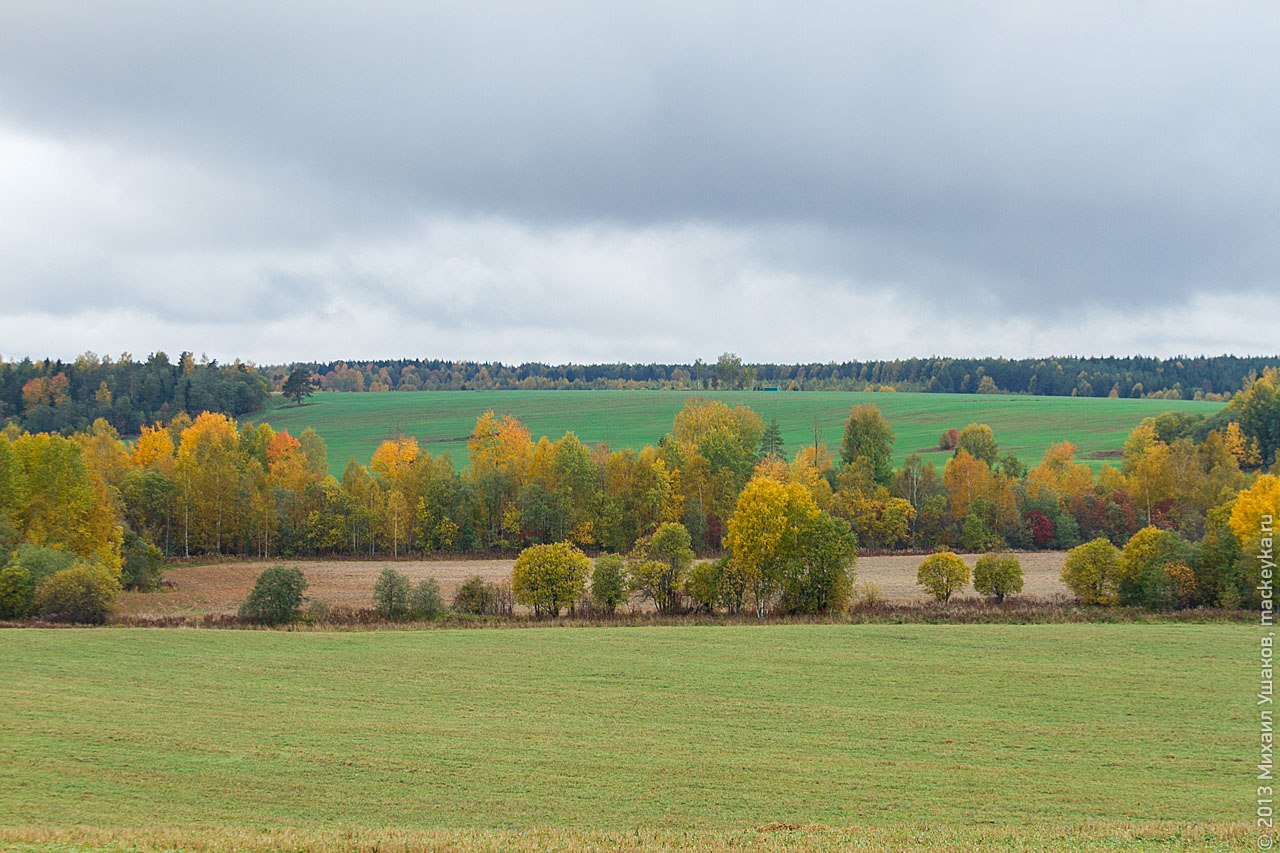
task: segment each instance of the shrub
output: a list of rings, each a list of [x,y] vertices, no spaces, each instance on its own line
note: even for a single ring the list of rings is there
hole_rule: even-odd
[[[121,582],[125,589],[141,591],[154,591],[160,587],[163,564],[163,555],[160,549],[131,531],[126,531],[124,538],[122,552],[123,558]]]
[[[844,610],[847,606],[855,577],[856,539],[847,521],[820,512],[800,529],[796,548],[784,565],[782,575],[782,608],[784,612],[812,614]]]
[[[1054,522],[1044,513],[1038,510],[1028,510],[1024,516],[1030,531],[1031,537],[1035,547],[1042,548],[1050,546],[1054,541],[1056,530]]]
[[[0,570],[0,619],[17,619],[24,618],[32,612],[34,597],[34,585],[29,571],[18,565],[10,565]]]
[[[594,605],[598,611],[607,616],[614,615],[618,606],[628,601],[628,580],[622,555],[606,554],[595,559],[591,578],[591,594]]]
[[[389,567],[382,570],[375,582],[373,595],[375,611],[381,616],[390,619],[402,619],[410,612],[410,581],[403,573]]]
[[[871,607],[879,604],[884,601],[884,596],[882,590],[877,584],[870,582],[864,582],[860,588],[860,596],[864,605]]]
[[[683,524],[669,522],[660,525],[652,535],[638,541],[633,550],[630,570],[636,589],[652,600],[660,613],[673,613],[680,607],[679,599],[685,575],[694,562],[691,536]]]
[[[483,615],[490,610],[492,595],[491,590],[482,577],[477,575],[469,578],[460,586],[454,597],[452,604],[453,609],[459,613],[475,615]]]
[[[1191,567],[1185,561],[1177,561],[1164,566],[1164,571],[1168,578],[1177,605],[1184,608],[1192,606],[1200,595],[1195,574]]]
[[[973,582],[975,590],[981,594],[992,597],[998,602],[1002,602],[1007,595],[1019,593],[1023,588],[1023,570],[1017,558],[1009,554],[987,553],[977,559],[973,572]]]
[[[37,588],[44,580],[57,572],[71,567],[77,560],[76,556],[58,549],[35,546],[24,542],[17,548],[11,564],[25,569],[29,572],[33,588]]]
[[[925,558],[918,568],[917,583],[928,591],[937,601],[945,603],[955,593],[961,590],[970,580],[970,567],[959,556],[951,552],[940,552]]]
[[[545,545],[534,545],[524,549],[516,559],[512,572],[511,588],[518,603],[532,607],[536,616],[557,616],[562,608],[569,605],[584,592],[587,573],[590,569],[590,559],[568,541]]]
[[[413,590],[410,597],[410,609],[414,617],[419,619],[432,620],[439,618],[444,612],[445,608],[438,581],[434,578],[425,578]]]
[[[942,450],[951,450],[955,449],[958,443],[959,434],[957,429],[952,428],[944,431],[939,439],[938,448]]]
[[[691,602],[695,611],[711,613],[721,604],[724,597],[724,567],[728,560],[722,559],[715,561],[702,561],[694,564],[690,570],[684,584],[684,592]]]
[[[99,566],[77,561],[70,567],[56,572],[44,580],[35,591],[34,609],[39,615],[49,620],[88,624],[102,624],[113,610],[120,590],[119,581],[107,570]]]
[[[963,522],[960,541],[962,548],[971,552],[979,552],[994,547],[998,547],[1001,543],[999,537],[993,533],[985,521],[976,514],[970,513]]]
[[[487,585],[489,593],[489,613],[496,616],[509,617],[514,614],[515,599],[512,587],[508,582],[493,582]]]
[[[265,570],[258,576],[253,589],[238,611],[239,618],[265,624],[282,624],[294,621],[300,617],[307,581],[300,569],[276,565]]]
[[[1158,609],[1172,609],[1178,602],[1174,584],[1165,568],[1171,564],[1190,561],[1191,551],[1190,544],[1177,533],[1149,526],[1136,532],[1121,550],[1118,595],[1121,604],[1137,605]]]
[[[310,623],[317,624],[322,624],[328,621],[331,613],[331,605],[327,600],[321,599],[314,599],[309,601],[306,609],[305,620]]]
[[[1085,604],[1114,604],[1117,596],[1117,588],[1120,577],[1120,552],[1108,539],[1100,537],[1071,549],[1066,556],[1061,574],[1062,582]]]

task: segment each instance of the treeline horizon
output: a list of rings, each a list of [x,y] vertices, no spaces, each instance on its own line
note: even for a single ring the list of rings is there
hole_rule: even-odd
[[[126,352],[117,358],[87,352],[70,361],[24,359],[14,362],[0,359],[0,426],[10,423],[30,432],[69,433],[86,430],[98,419],[104,420],[122,435],[136,436],[144,425],[169,421],[181,415],[193,417],[207,410],[237,418],[263,409],[272,389],[266,377],[255,366],[239,361],[224,365],[183,352],[175,362],[160,350],[139,361]]]
[[[1225,400],[1243,388],[1249,376],[1280,364],[1280,356],[1052,357],[1019,359],[934,357],[818,363],[746,363],[730,352],[713,361],[688,363],[518,364],[430,359],[341,360],[270,365],[261,368],[277,390],[295,367],[310,368],[320,390],[359,392],[411,390],[521,390],[576,389],[890,391],[941,393],[1007,393],[1064,396]]]

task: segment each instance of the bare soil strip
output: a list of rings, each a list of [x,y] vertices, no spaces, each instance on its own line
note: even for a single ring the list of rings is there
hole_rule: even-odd
[[[196,615],[208,613],[232,613],[246,597],[260,571],[278,563],[302,568],[308,581],[307,597],[337,606],[359,608],[372,606],[373,585],[379,572],[391,565],[415,582],[432,576],[438,580],[446,600],[450,600],[463,581],[476,574],[488,581],[509,581],[512,559],[449,559],[445,560],[383,561],[334,560],[330,561],[241,561],[172,568],[164,576],[173,585],[157,593],[127,593],[121,597],[120,610],[124,615],[143,616]],[[866,584],[875,585],[884,599],[893,602],[916,602],[928,599],[916,584],[916,571],[922,556],[864,556],[857,560],[857,588],[861,594]],[[1070,594],[1059,578],[1065,552],[1032,552],[1017,554],[1024,570],[1024,595],[1050,597]],[[971,566],[977,555],[965,555]],[[962,596],[976,596],[970,587]]]

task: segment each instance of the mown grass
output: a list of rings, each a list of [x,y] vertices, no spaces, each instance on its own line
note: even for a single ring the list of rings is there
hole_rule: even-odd
[[[1050,849],[1075,831],[1089,845],[1220,843],[1244,838],[1253,796],[1250,755],[1254,629],[1233,625],[1072,625],[812,625],[331,633],[118,629],[1,631],[0,640],[0,838],[31,844],[100,844],[117,837],[142,849],[164,848],[164,832],[189,839],[301,833],[319,849],[339,849],[343,832],[373,840],[382,831],[457,849],[634,848],[644,832],[658,845],[728,847],[739,836],[782,843],[759,826],[796,823],[797,845],[844,849],[853,831],[812,827],[859,827],[876,846],[958,849],[988,841],[1014,849]]]
[[[416,436],[432,454],[450,453],[456,466],[466,464],[466,440],[476,420],[486,409],[519,417],[535,435],[557,438],[572,429],[584,442],[636,449],[656,442],[671,428],[673,417],[693,392],[635,391],[448,391],[444,392],[318,393],[302,407],[287,406],[280,398],[259,419],[296,434],[310,425],[329,443],[330,468],[338,475],[352,457],[366,465],[380,441],[401,434]],[[992,426],[1004,452],[1012,452],[1028,465],[1037,462],[1049,444],[1066,439],[1078,445],[1082,456],[1119,451],[1128,432],[1143,418],[1171,410],[1212,414],[1223,404],[1208,402],[1026,396],[848,392],[703,392],[730,405],[745,403],[766,419],[778,418],[789,454],[812,442],[815,415],[823,441],[837,449],[850,408],[866,401],[880,406],[896,432],[896,462],[914,451],[936,447],[941,432],[979,421]],[[1084,459],[1097,468],[1104,460]]]

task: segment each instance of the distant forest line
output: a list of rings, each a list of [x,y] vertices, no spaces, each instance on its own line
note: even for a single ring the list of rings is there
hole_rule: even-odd
[[[67,432],[85,429],[101,417],[123,435],[137,435],[142,426],[207,411],[238,417],[262,410],[270,394],[281,390],[288,375],[300,365],[311,371],[315,389],[354,392],[425,390],[621,389],[717,390],[721,389],[903,391],[942,393],[1019,393],[1060,396],[1227,400],[1266,368],[1280,364],[1280,357],[1223,355],[1169,358],[1134,357],[1012,359],[939,357],[815,364],[747,364],[728,352],[712,362],[695,361],[690,364],[619,364],[560,365],[409,359],[259,365],[238,361],[225,365],[182,352],[175,361],[160,351],[138,361],[126,354],[114,359],[87,353],[72,360],[0,360],[0,424],[11,422],[31,432]]]
[[[1167,358],[1136,357],[1010,359],[941,357],[803,364],[748,364],[728,352],[715,361],[678,364],[521,364],[411,359],[306,363],[321,390],[340,391],[582,389],[716,390],[901,391],[944,393],[1024,393],[1051,396],[1067,396],[1226,400],[1242,388],[1250,375],[1280,364],[1280,356],[1206,356]],[[277,389],[295,365],[263,366],[263,370]]]

